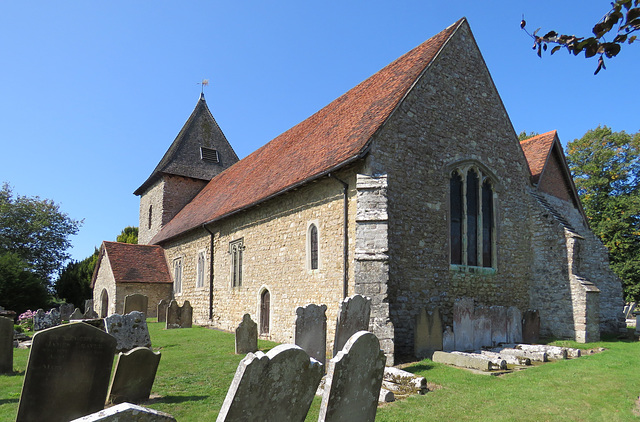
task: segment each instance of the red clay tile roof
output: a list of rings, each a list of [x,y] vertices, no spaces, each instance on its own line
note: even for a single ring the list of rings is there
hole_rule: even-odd
[[[460,25],[467,21],[463,18],[398,59],[352,89],[307,119],[275,138],[267,144],[217,176],[152,239],[151,243],[157,244],[182,233],[249,207],[334,170],[361,157],[374,133],[382,126],[422,73]]]
[[[553,131],[538,135],[520,142],[530,169],[532,183],[537,184],[543,171],[551,151],[554,141],[557,136],[557,131],[553,130]]]
[[[152,245],[143,245],[104,241],[102,245],[100,256],[98,260],[99,264],[105,253],[108,258],[113,272],[116,283],[172,283],[165,256],[164,251],[161,247]]]

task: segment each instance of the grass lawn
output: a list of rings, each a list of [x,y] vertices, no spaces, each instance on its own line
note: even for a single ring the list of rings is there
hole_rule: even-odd
[[[599,421],[640,420],[633,412],[635,401],[640,393],[640,377],[634,371],[640,368],[640,342],[605,341],[585,345],[562,341],[560,345],[585,348],[605,347],[605,352],[572,360],[551,363],[499,377],[474,374],[468,371],[449,367],[426,360],[412,364],[404,369],[426,377],[428,381],[442,387],[423,396],[416,396],[378,408],[377,421]],[[143,405],[172,414],[179,421],[213,421],[217,416],[238,364],[242,357],[234,354],[234,335],[198,327],[190,329],[163,330],[164,324],[148,323],[154,349],[161,351],[162,357],[152,393],[156,397]],[[28,352],[27,350],[14,350],[14,367],[17,373],[13,375],[0,375],[0,422],[15,420]],[[321,400],[316,396],[307,420],[316,421]],[[260,341],[259,346],[263,351],[273,347],[275,343]]]

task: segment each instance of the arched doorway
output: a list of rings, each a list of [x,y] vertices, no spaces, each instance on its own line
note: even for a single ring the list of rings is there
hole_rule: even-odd
[[[106,290],[107,289],[103,289],[101,296],[100,317],[104,318],[108,316],[108,294]]]
[[[261,295],[260,320],[260,335],[268,335],[270,328],[270,292],[265,289]]]

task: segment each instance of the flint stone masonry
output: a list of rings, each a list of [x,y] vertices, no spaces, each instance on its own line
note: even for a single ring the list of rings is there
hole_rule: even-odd
[[[351,421],[356,422],[374,421],[383,377],[386,360],[385,354],[380,348],[380,343],[375,335],[366,331],[361,331],[354,334],[347,342],[337,356],[330,360],[320,409],[319,422],[340,421]]]
[[[150,399],[149,398],[161,357],[160,352],[155,352],[145,347],[137,347],[126,353],[119,353],[116,363],[114,376],[109,388],[108,401],[116,404],[124,402],[137,403]]]
[[[308,356],[302,349],[294,345],[286,344],[277,346],[265,354],[261,352],[250,353],[240,362],[217,419],[217,422],[227,421],[268,422],[303,421],[308,411],[321,378],[324,372],[321,364]]]
[[[235,353],[238,354],[255,353],[258,349],[258,332],[257,325],[251,318],[250,314],[245,314],[241,322],[235,331]]]
[[[60,314],[57,309],[52,309],[48,312],[43,312],[45,311],[39,308],[33,318],[33,327],[34,331],[38,331],[57,326],[61,324]]]
[[[146,315],[148,312],[148,298],[146,295],[135,293],[137,294],[126,295],[124,301],[124,315],[134,311],[138,311],[143,313]]]
[[[192,308],[189,301],[185,301],[182,307],[178,305],[176,301],[172,300],[167,310],[166,323],[166,329],[185,328],[192,328],[192,317],[193,313]]]
[[[145,317],[142,312],[135,311],[125,315],[113,314],[104,319],[104,323],[106,328],[106,332],[112,336],[117,340],[117,345],[116,349],[119,351],[127,351],[139,347],[151,347],[151,341]]]
[[[44,330],[35,334],[30,352],[22,390],[16,422],[35,421],[65,422],[103,409],[106,397],[116,344],[116,339],[104,332],[81,322],[76,322]]]
[[[74,311],[74,305],[71,303],[68,304],[66,303],[60,305],[59,311],[60,313],[60,317],[62,321],[69,321],[71,315]]]
[[[176,422],[176,419],[169,414],[129,403],[122,403],[72,421],[70,422]]]
[[[167,310],[169,304],[165,299],[161,299],[163,300],[160,300],[157,306],[157,321],[160,322],[166,322]]]
[[[327,324],[326,311],[328,306],[324,305],[309,304],[296,309],[296,314],[294,338],[294,343],[305,351],[310,357],[315,359],[324,366],[326,362],[327,347],[326,342]]]
[[[443,350],[443,327],[439,307],[430,312],[423,308],[418,315],[416,319],[415,332],[415,338],[414,353],[417,358],[422,358],[429,357],[433,351],[439,350]]]
[[[357,294],[343,300],[340,304],[340,309],[336,325],[336,330],[334,344],[333,355],[335,356],[340,352],[351,336],[360,331],[367,331],[369,327],[369,323],[371,308],[371,299]]]
[[[5,317],[0,317],[0,374],[8,374],[13,373],[13,341],[14,335],[13,320]]]

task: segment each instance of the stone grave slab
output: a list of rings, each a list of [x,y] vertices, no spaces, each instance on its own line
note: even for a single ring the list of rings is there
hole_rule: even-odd
[[[87,320],[94,319],[98,319],[99,317],[99,315],[92,309],[94,308],[89,308],[84,312],[83,317],[82,319]]]
[[[180,328],[192,328],[193,312],[192,306],[191,306],[189,301],[185,300],[183,304],[181,309],[180,324]]]
[[[217,419],[217,422],[229,421],[262,422],[304,421],[324,371],[322,364],[309,357],[299,346],[284,344],[275,347],[266,354],[260,352],[250,353],[240,362]]]
[[[455,342],[455,350],[463,351],[466,350],[472,350],[474,347],[473,321],[474,317],[474,302],[473,298],[465,298],[467,297],[455,300],[453,308],[453,330]]]
[[[89,310],[93,310],[94,306],[94,304],[93,299],[86,299],[84,303],[84,308],[83,308],[85,313]]]
[[[243,319],[235,331],[235,354],[241,354],[252,353],[258,351],[258,335],[257,324],[251,319],[250,314],[244,314]]]
[[[185,301],[182,307],[178,305],[176,301],[172,300],[169,305],[167,309],[166,318],[166,329],[185,328],[192,328],[192,308],[189,301]]]
[[[507,343],[507,319],[506,308],[502,306],[490,306],[491,330],[491,338],[492,346],[496,346],[503,343]]]
[[[371,299],[357,294],[343,300],[340,304],[337,320],[333,349],[334,358],[342,349],[350,337],[357,332],[362,331],[367,331],[369,327],[371,304]]]
[[[446,326],[444,331],[443,334],[443,351],[451,351],[455,350],[455,337],[451,327],[450,326]]]
[[[42,330],[34,335],[21,394],[16,422],[31,421],[65,422],[103,409],[108,387],[116,344],[116,339],[104,332],[81,322],[77,322]]]
[[[346,421],[359,422],[374,421],[383,377],[386,360],[385,354],[380,348],[379,341],[375,335],[366,331],[361,331],[352,336],[335,358],[330,360],[320,409],[319,422],[330,421]]]
[[[60,317],[62,321],[69,321],[70,319],[71,314],[73,313],[75,308],[73,304],[71,303],[68,304],[66,303],[60,305],[59,311],[60,313]]]
[[[440,310],[436,307],[433,311],[429,312],[424,307],[417,316],[416,321],[414,339],[414,353],[416,357],[421,359],[430,356],[435,350],[443,350],[443,327]]]
[[[4,317],[0,317],[0,374],[8,374],[13,373],[13,348],[14,328],[12,319]]]
[[[41,309],[37,310],[33,318],[33,327],[34,331],[38,331],[57,326],[61,324],[60,314],[58,310],[54,308],[47,312]]]
[[[492,340],[491,317],[490,309],[487,307],[481,306],[474,309],[473,334],[474,350],[477,350],[483,347],[488,347],[492,346]]]
[[[515,306],[511,306],[506,309],[507,331],[507,343],[518,343],[522,342],[522,315],[519,309]]]
[[[75,309],[71,315],[69,316],[69,320],[73,321],[74,320],[80,320],[84,319],[84,315],[83,314],[80,310],[79,308],[75,308]]]
[[[109,316],[104,319],[104,323],[107,333],[113,336],[117,341],[116,351],[127,351],[139,347],[151,347],[151,340],[146,322],[145,315],[141,312],[135,311],[125,315],[115,314]]]
[[[144,313],[146,317],[148,306],[148,297],[145,295],[135,293],[137,294],[126,295],[124,301],[124,315],[134,311],[138,311]]]
[[[114,376],[109,389],[108,397],[108,401],[116,404],[125,402],[134,403],[138,403],[149,399],[149,398],[161,357],[160,352],[154,352],[150,349],[145,347],[137,347],[126,353],[119,353],[116,363]]]
[[[294,334],[294,343],[306,351],[308,355],[318,361],[324,366],[326,362],[326,353],[327,319],[326,315],[327,305],[308,304],[303,307],[296,308],[296,316]]]
[[[166,322],[167,311],[168,303],[165,299],[161,299],[163,300],[160,300],[157,306],[157,318],[158,322]]]
[[[177,422],[174,417],[166,413],[129,403],[122,403],[77,419],[70,422]]]
[[[540,337],[540,316],[538,310],[528,310],[524,312],[522,320],[522,339],[523,343],[534,344],[538,342]]]

